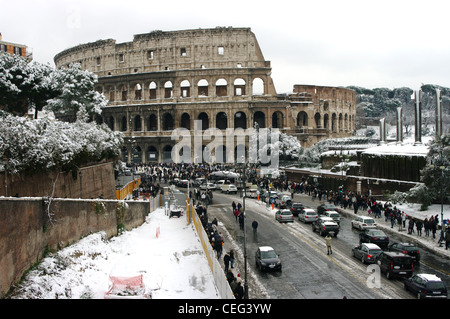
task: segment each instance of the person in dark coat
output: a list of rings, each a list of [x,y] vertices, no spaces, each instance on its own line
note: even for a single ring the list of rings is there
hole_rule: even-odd
[[[225,253],[223,261],[224,261],[225,269],[225,273],[227,273],[229,269],[230,259],[231,261],[230,253],[228,252],[226,253]]]
[[[236,279],[237,284],[236,289],[235,287],[234,292],[233,290],[236,299],[243,299],[244,297],[244,290],[242,286],[241,279],[239,278]]]

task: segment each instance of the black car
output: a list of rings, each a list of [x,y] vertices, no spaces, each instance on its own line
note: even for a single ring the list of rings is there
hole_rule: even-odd
[[[281,261],[278,255],[272,247],[268,246],[264,246],[258,248],[255,254],[256,267],[260,269],[261,270],[276,270],[281,271],[282,269]]]
[[[434,275],[430,274],[416,274],[409,278],[405,278],[404,282],[404,286],[405,290],[410,291],[416,295],[418,299],[427,298],[447,298],[447,289],[445,283],[438,277]]]
[[[376,229],[365,229],[364,231],[359,234],[360,239],[359,242],[362,243],[374,243],[381,247],[382,248],[387,248],[389,243],[389,238],[382,230]]]
[[[338,234],[340,229],[339,225],[332,220],[332,218],[328,217],[319,217],[317,220],[312,222],[312,228],[313,232],[318,231],[321,236],[326,236],[328,233],[332,236],[337,237]]]
[[[335,211],[339,213],[342,213],[342,210],[336,207],[335,205],[327,203],[323,203],[317,207],[317,211],[319,215],[321,215],[326,211]]]
[[[420,260],[420,251],[414,244],[410,243],[393,243],[393,244],[389,246],[388,250],[390,251],[394,251],[401,252],[410,256],[417,262],[421,261]]]
[[[411,277],[413,270],[413,262],[412,258],[408,255],[398,252],[382,252],[379,256],[377,260],[377,264],[378,264],[382,273],[385,273],[387,278],[390,279],[394,277]]]
[[[292,213],[294,216],[298,216],[299,213],[304,209],[304,205],[303,204],[298,202],[294,202],[294,204],[293,202],[290,209]]]

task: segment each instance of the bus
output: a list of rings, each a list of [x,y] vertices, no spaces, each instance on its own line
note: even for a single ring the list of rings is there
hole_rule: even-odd
[[[242,188],[243,184],[240,174],[234,172],[224,171],[214,171],[216,172],[212,172],[209,176],[209,180],[214,183],[215,183],[220,180],[225,180],[225,184],[232,184],[236,185],[237,189]]]

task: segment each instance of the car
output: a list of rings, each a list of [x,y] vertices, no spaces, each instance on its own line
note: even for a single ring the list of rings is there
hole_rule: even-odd
[[[290,209],[294,216],[298,216],[300,211],[301,212],[304,208],[304,205],[301,203],[297,202],[293,202]]]
[[[408,255],[412,257],[414,261],[419,262],[420,260],[420,251],[414,244],[410,243],[392,243],[388,248],[389,251],[396,251],[401,252]]]
[[[260,193],[257,189],[249,189],[247,190],[246,191],[246,196],[252,198],[257,198]]]
[[[285,208],[291,205],[292,200],[290,195],[282,195],[275,198],[275,205],[281,208]]]
[[[342,211],[334,205],[333,204],[323,203],[317,207],[317,211],[319,215],[321,215],[326,211],[335,211],[339,213],[342,213]]]
[[[335,222],[339,225],[341,221],[341,217],[338,212],[334,211],[324,211],[322,214],[322,216],[324,216],[332,218],[334,222]]]
[[[379,256],[377,260],[377,264],[379,265],[381,273],[385,273],[387,278],[390,279],[396,277],[411,277],[413,270],[413,262],[412,258],[408,255],[399,252],[395,252],[383,251]]]
[[[382,252],[381,248],[378,245],[370,243],[363,243],[359,245],[352,248],[352,255],[356,258],[360,259],[364,264],[367,263],[376,263],[377,259],[377,258]]]
[[[275,219],[279,222],[294,222],[294,217],[290,210],[288,209],[281,209],[283,210],[278,210],[275,214]]]
[[[359,236],[359,242],[362,243],[374,243],[383,248],[387,248],[389,244],[389,238],[382,230],[376,229],[366,229],[360,233]]]
[[[216,185],[216,189],[221,190],[222,186],[225,184],[225,180],[219,180],[215,183]]]
[[[377,225],[374,219],[370,217],[364,216],[356,216],[351,222],[352,229],[353,228],[358,228],[356,229],[362,230],[371,228],[375,228],[378,226]]]
[[[321,236],[325,236],[328,234],[335,237],[338,235],[340,229],[339,225],[335,222],[334,222],[332,218],[324,216],[320,216],[317,220],[312,223],[312,228],[313,232],[318,231]]]
[[[208,182],[206,180],[205,178],[196,178],[192,185],[194,186],[192,187],[200,187]]]
[[[200,189],[203,190],[215,190],[216,188],[216,184],[209,182],[205,183],[204,183],[200,185]]]
[[[409,278],[404,278],[404,286],[405,290],[409,291],[415,294],[418,299],[427,298],[447,298],[447,288],[444,282],[440,278],[433,274],[415,274]]]
[[[272,247],[268,246],[263,246],[258,248],[255,254],[256,267],[260,269],[261,270],[276,270],[281,271],[282,269],[282,265],[279,256]]]
[[[237,185],[231,184],[227,184],[229,185],[224,184],[221,188],[221,192],[226,192],[228,194],[233,193],[237,194],[238,190],[236,186]]]
[[[299,221],[303,221],[305,223],[312,222],[316,221],[319,217],[315,210],[310,208],[304,208],[303,211],[302,209],[298,215],[298,217]]]

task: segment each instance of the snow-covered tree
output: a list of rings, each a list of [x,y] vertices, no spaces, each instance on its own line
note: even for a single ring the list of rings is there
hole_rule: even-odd
[[[94,113],[101,114],[102,108],[106,106],[107,102],[103,94],[96,91],[94,87],[98,80],[96,75],[90,71],[82,70],[80,64],[73,64],[66,68],[56,70],[55,79],[59,85],[61,92],[61,94],[49,100],[45,109],[54,112],[75,117],[80,110],[84,109],[89,114]]]

